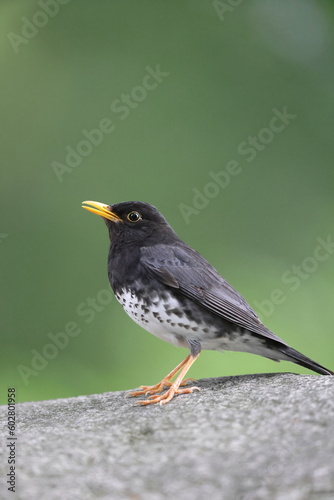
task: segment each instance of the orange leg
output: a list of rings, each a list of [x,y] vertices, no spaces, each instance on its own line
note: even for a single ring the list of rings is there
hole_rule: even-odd
[[[199,355],[200,354],[194,355],[188,355],[183,362],[178,365],[170,374],[165,377],[160,384],[162,384],[166,378],[169,388],[164,394],[160,395],[152,395],[146,400],[138,402],[138,404],[145,405],[156,403],[165,404],[169,402],[174,396],[178,394],[191,393],[195,390],[201,390],[197,387],[192,387],[181,389],[180,388],[184,383],[183,379],[188,371]],[[172,384],[169,380],[179,371],[181,372],[176,379]],[[158,391],[154,390],[154,392],[161,392],[162,388]],[[171,376],[169,375],[174,374]]]
[[[152,386],[140,386],[141,390],[136,391],[129,393],[130,396],[134,397],[145,394],[145,395],[150,394],[155,394],[163,391],[164,387],[170,387],[172,384],[171,380],[181,369],[188,361],[190,359],[190,355],[189,355],[167,375],[158,383]],[[179,385],[184,386],[189,381],[194,379],[187,379]]]

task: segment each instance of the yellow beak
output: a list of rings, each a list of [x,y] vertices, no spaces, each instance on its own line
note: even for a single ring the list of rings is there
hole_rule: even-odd
[[[108,205],[93,201],[84,201],[81,207],[106,219],[116,222],[122,221],[122,219],[115,214],[116,213],[113,213]]]

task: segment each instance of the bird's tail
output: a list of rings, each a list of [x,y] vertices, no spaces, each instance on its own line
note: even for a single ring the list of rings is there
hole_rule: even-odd
[[[331,371],[314,361],[304,355],[296,350],[288,346],[281,345],[279,350],[284,354],[290,358],[289,360],[295,363],[304,367],[320,374],[327,375],[334,375],[334,372]]]

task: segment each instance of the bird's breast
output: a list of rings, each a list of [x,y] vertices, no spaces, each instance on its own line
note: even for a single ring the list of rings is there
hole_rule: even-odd
[[[200,341],[203,335],[215,335],[218,331],[212,324],[211,329],[206,322],[197,317],[192,317],[191,311],[171,292],[164,290],[163,291],[153,290],[145,294],[139,291],[124,288],[119,290],[115,293],[117,299],[123,307],[125,311],[135,322],[154,335],[161,339],[178,346],[188,347],[187,339],[195,339]]]

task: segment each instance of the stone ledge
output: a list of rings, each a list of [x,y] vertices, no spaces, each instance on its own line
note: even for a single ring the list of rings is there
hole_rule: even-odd
[[[165,406],[154,405],[146,407],[134,406],[134,399],[125,397],[125,391],[66,399],[17,404],[18,432],[17,451],[18,461],[16,494],[8,492],[4,480],[1,481],[1,498],[64,500],[116,499],[143,500],[202,500],[206,498],[213,500],[334,500],[334,377],[277,373],[205,379],[196,382],[202,391],[179,396]],[[2,459],[0,466],[2,479],[7,472],[6,459]],[[1,406],[0,413],[5,418],[6,406]]]

